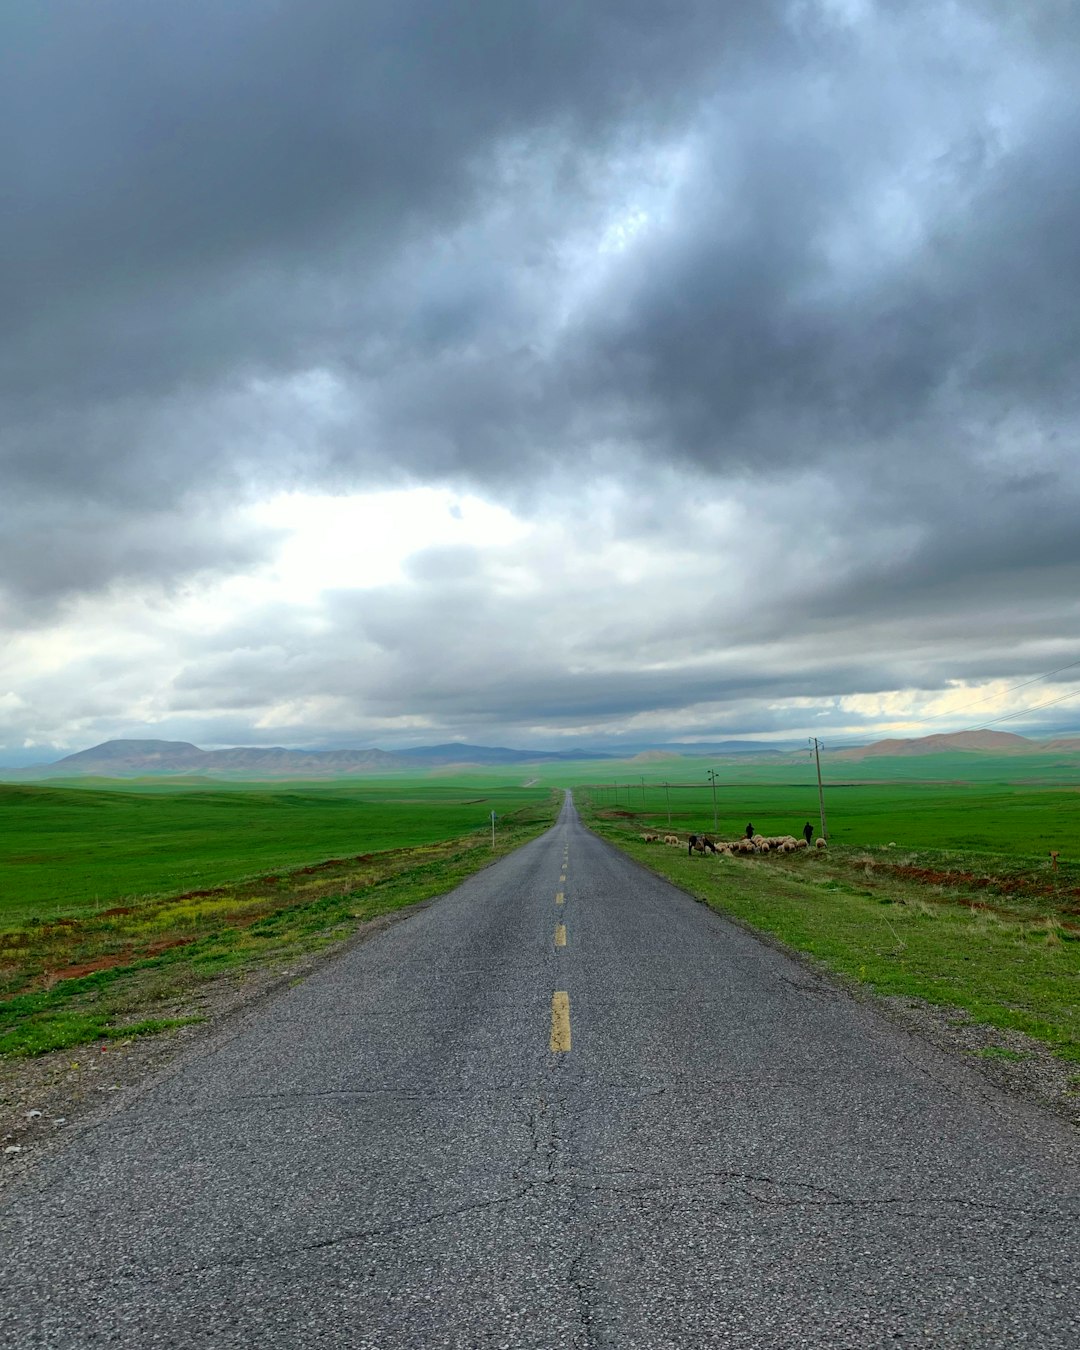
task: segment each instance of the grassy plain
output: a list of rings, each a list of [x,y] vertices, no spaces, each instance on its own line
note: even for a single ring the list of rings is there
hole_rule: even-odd
[[[686,852],[640,842],[641,829],[668,830],[666,795],[646,780],[643,806],[640,783],[616,802],[610,786],[579,786],[574,799],[593,828],[713,907],[775,937],[881,994],[922,999],[994,1028],[1015,1029],[1044,1042],[1063,1059],[1080,1061],[1080,765],[1066,765],[1078,785],[1070,787],[1063,767],[1052,766],[1059,781],[1049,784],[1048,765],[980,755],[972,782],[930,780],[928,772],[956,773],[953,755],[921,762],[921,778],[910,773],[911,761],[873,761],[852,767],[875,778],[826,787],[831,846],[827,851],[742,858],[687,857]],[[718,792],[719,837],[735,838],[751,819],[761,834],[796,834],[807,818],[818,827],[816,779],[803,786],[784,781],[772,766],[744,766],[727,799]],[[714,803],[707,783],[670,791],[672,832],[712,832]],[[1050,861],[1050,849],[1061,852],[1057,868]]]
[[[201,987],[209,980],[269,966],[280,966],[346,938],[364,921],[449,890],[471,873],[550,826],[562,799],[546,787],[477,776],[430,781],[419,779],[249,790],[171,789],[162,784],[0,789],[5,829],[0,865],[0,1056],[33,1055],[99,1039],[103,1042],[176,1027],[201,1016]],[[490,811],[497,811],[495,850],[491,846]]]
[[[851,764],[825,764],[823,771],[829,838],[834,844],[867,847],[893,843],[901,847],[983,852],[1032,864],[1058,850],[1063,864],[1070,858],[1080,861],[1080,757],[957,754],[869,760]],[[632,811],[639,822],[651,827],[713,832],[714,812],[713,791],[705,776],[713,761],[678,759],[663,767],[652,764],[590,765],[574,776],[580,793],[600,807]],[[799,834],[806,820],[819,832],[818,790],[813,763],[801,759],[782,764],[721,762],[716,790],[717,833],[729,839],[742,834],[748,821],[762,834]]]
[[[456,838],[489,825],[491,810],[501,819],[546,797],[546,787],[521,788],[519,782],[479,775],[452,779],[399,778],[318,784],[252,785],[169,784],[160,781],[90,782],[80,786],[0,784],[0,923],[50,919],[145,898],[210,887],[242,878],[281,871],[334,857],[377,852]]]

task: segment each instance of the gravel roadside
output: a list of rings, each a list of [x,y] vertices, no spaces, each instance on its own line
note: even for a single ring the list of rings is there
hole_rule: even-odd
[[[343,953],[383,932],[387,927],[434,903],[430,899],[365,922],[347,940],[280,965],[234,971],[200,982],[183,1002],[154,1010],[165,1017],[197,1016],[202,1020],[158,1034],[85,1044],[31,1058],[0,1058],[0,1194],[29,1173],[44,1159],[131,1102],[140,1093],[177,1070],[193,1056],[205,1053],[230,1034],[242,1016]]]

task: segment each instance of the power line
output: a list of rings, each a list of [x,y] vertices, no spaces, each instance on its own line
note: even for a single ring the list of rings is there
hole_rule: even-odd
[[[942,718],[951,718],[970,708],[1039,682],[1067,670],[1080,667],[1080,660],[1067,664],[1006,689],[955,709],[917,719],[908,719],[909,723],[917,728]],[[955,729],[947,734],[954,735],[969,731],[981,730],[1003,721],[1019,719],[1039,710],[1080,697],[1080,691],[1075,690],[1058,698],[1010,712],[980,724]],[[854,748],[866,744],[865,736],[855,739],[831,740],[830,749]]]
[[[1080,697],[1080,691],[1074,691],[1054,699],[1023,709],[1006,714],[982,724],[978,727],[967,728],[964,730],[980,730],[997,723],[1023,717],[1032,712]]]
[[[1043,680],[1069,669],[1080,667],[1080,659],[1010,687],[998,693],[985,696],[965,705],[920,719],[921,724],[948,717],[952,717],[961,712],[996,698],[1003,697],[1012,692]]]

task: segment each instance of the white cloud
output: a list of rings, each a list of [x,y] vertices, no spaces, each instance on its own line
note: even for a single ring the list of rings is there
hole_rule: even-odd
[[[252,523],[280,531],[283,536],[276,555],[257,578],[249,580],[252,597],[297,604],[312,603],[327,590],[376,588],[404,580],[409,559],[425,549],[463,547],[480,550],[503,548],[527,536],[530,527],[503,507],[470,494],[462,495],[445,488],[420,487],[334,496],[291,491],[247,509]]]

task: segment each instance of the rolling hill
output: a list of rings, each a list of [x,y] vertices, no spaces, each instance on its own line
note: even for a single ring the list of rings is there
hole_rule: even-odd
[[[1080,753],[1080,738],[1060,738],[1047,742],[1035,741],[1017,734],[990,730],[975,730],[953,733],[939,734],[909,739],[886,739],[863,746],[827,752],[827,758],[837,761],[857,761],[878,757],[919,756],[962,751],[1012,755],[1062,752],[1069,753]]]

